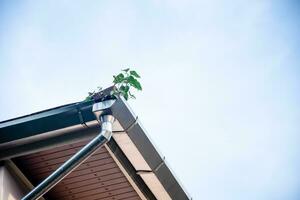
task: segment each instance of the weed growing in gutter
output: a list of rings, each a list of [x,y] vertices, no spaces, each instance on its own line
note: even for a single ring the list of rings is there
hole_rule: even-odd
[[[127,101],[130,97],[131,98],[135,99],[136,98],[132,93],[132,88],[134,88],[139,91],[143,90],[142,89],[142,87],[139,81],[137,80],[140,78],[139,74],[135,71],[134,70],[130,70],[130,68],[128,68],[123,70],[117,75],[112,77],[115,79],[113,81],[115,88],[113,92],[114,95],[122,95]]]
[[[132,91],[134,89],[138,91],[142,91],[142,87],[138,79],[140,79],[141,78],[139,74],[134,70],[130,70],[130,68],[126,68],[128,69],[123,69],[118,75],[114,75],[113,78],[114,89],[111,93],[111,96],[122,96],[127,100],[131,98],[134,99],[136,98]],[[97,91],[89,92],[87,98],[86,96],[85,101],[88,101],[93,100],[93,96],[97,93],[102,91],[102,87],[97,87]]]

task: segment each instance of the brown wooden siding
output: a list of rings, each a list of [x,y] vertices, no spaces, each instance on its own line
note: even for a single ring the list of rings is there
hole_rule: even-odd
[[[47,193],[46,198],[50,200],[78,200],[82,199],[87,200],[139,200],[141,199],[130,184],[125,176],[121,171],[107,150],[103,147],[96,152],[87,160],[83,163],[75,170],[66,177],[58,184]],[[88,142],[80,142],[74,144],[68,145],[45,151],[40,152],[33,154],[24,156],[14,159],[17,165],[30,180],[35,185],[39,183],[43,180],[68,159],[84,146]]]

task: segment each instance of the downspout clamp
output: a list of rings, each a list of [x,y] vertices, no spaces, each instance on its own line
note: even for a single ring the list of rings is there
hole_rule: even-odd
[[[112,115],[110,110],[111,106],[115,103],[116,100],[112,99],[101,102],[95,103],[93,106],[93,111],[97,118],[97,120],[101,122],[101,130],[100,134],[87,144],[79,151],[62,165],[57,169],[37,186],[24,197],[20,200],[34,200],[38,199],[53,187],[57,184],[66,176],[79,166],[82,163],[87,159],[97,150],[110,140],[112,133],[112,129],[113,123],[115,118]]]

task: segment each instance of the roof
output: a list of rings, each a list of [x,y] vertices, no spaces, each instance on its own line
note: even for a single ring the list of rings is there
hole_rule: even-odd
[[[0,160],[13,160],[23,173],[26,171],[25,176],[30,179],[35,183],[40,181],[49,173],[55,169],[48,166],[58,167],[67,157],[64,153],[69,149],[77,149],[98,134],[100,126],[92,111],[93,100],[86,102],[81,102],[65,105],[9,120],[0,122]],[[74,176],[75,171],[88,169],[101,171],[106,162],[111,163],[108,168],[116,168],[123,169],[122,173],[130,183],[130,186],[125,180],[121,187],[127,185],[127,190],[136,192],[138,194],[132,193],[133,197],[136,195],[148,199],[189,199],[188,195],[175,177],[166,163],[164,157],[162,157],[147,136],[145,131],[137,117],[123,98],[119,98],[112,106],[111,111],[115,117],[116,121],[113,128],[114,134],[112,138],[105,147],[99,150],[102,154],[107,156],[107,160],[99,158],[95,161],[97,153],[82,164],[82,169],[77,169],[69,175]],[[47,172],[40,172],[40,176],[28,172],[32,171],[37,172],[39,167]],[[90,162],[97,162],[96,166],[86,166]],[[35,166],[31,161],[44,164]],[[38,160],[52,158],[47,162]],[[89,176],[80,176],[81,180]],[[107,179],[113,181],[113,176]],[[105,175],[105,171],[100,177]],[[37,171],[32,170],[33,167]]]

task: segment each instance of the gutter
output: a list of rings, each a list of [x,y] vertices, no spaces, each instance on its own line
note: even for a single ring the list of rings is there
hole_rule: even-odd
[[[167,193],[165,198],[158,197],[156,194],[157,199],[169,199],[180,200],[191,199],[191,198],[177,179],[172,171],[169,167],[165,160],[165,157],[160,154],[157,150],[158,148],[154,146],[152,142],[147,135],[146,131],[139,120],[125,100],[120,101],[112,107],[112,112],[122,127],[130,127],[129,129],[127,128],[126,132],[119,134],[114,134],[113,137],[135,168],[137,173],[146,183],[150,189],[156,188],[161,184],[161,190],[165,190]],[[136,149],[133,153],[133,155],[130,155],[130,151],[126,151],[128,143],[122,144],[117,137],[121,137],[120,141],[125,139],[123,138],[128,138],[128,140]],[[139,154],[144,162],[138,159],[137,158]],[[122,113],[117,111],[122,110]],[[154,193],[156,191],[150,190]]]
[[[4,160],[19,156],[33,153],[84,140],[90,140],[96,136],[100,127],[99,121],[92,111],[92,108],[95,101],[89,101],[85,102],[82,102],[70,104],[39,112],[13,119],[0,122],[0,160]],[[112,87],[102,90],[102,93],[97,96],[96,103],[105,100],[112,89]]]

